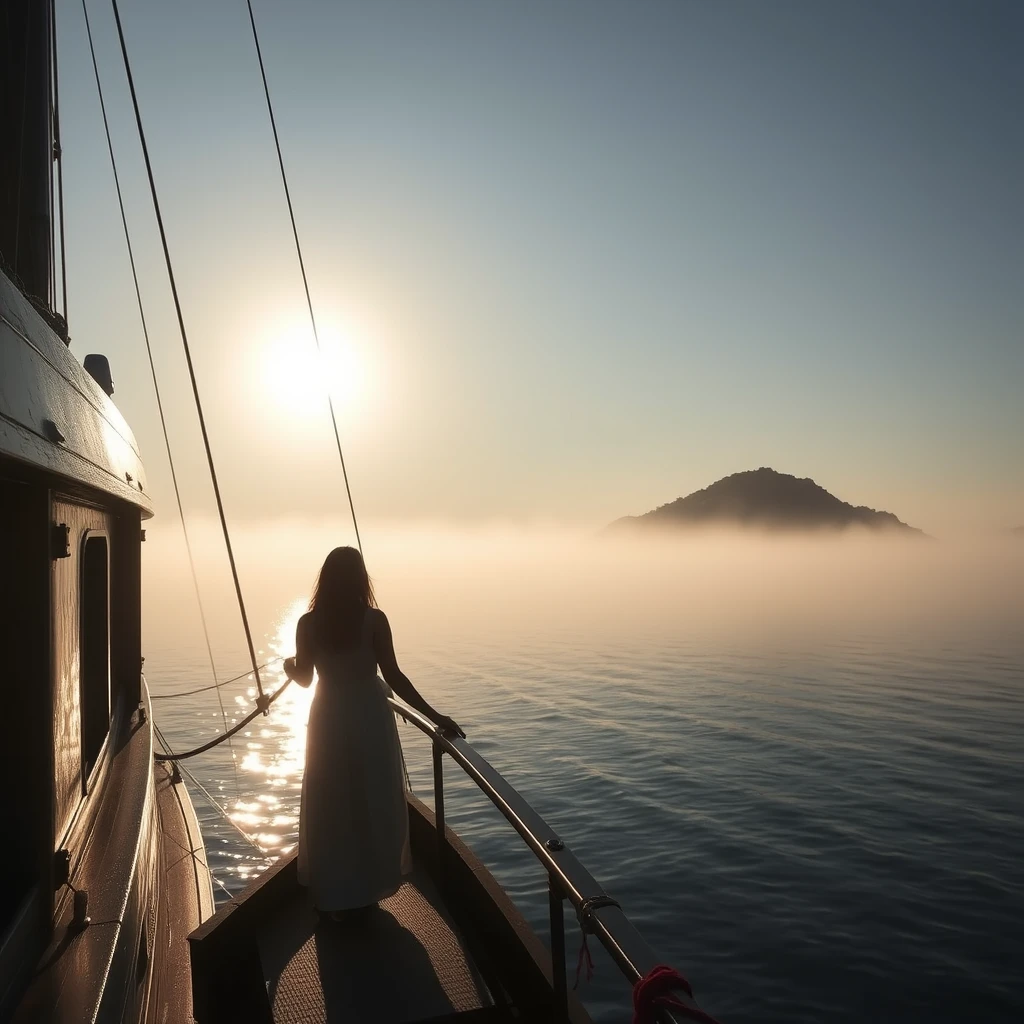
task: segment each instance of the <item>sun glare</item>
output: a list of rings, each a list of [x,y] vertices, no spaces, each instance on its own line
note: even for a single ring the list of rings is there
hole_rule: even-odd
[[[361,417],[369,405],[373,385],[368,347],[359,333],[352,329],[329,323],[319,327],[321,350],[317,350],[309,325],[289,326],[266,332],[258,361],[258,388],[265,403],[287,417],[307,422],[323,414],[329,393],[338,421],[351,423]]]

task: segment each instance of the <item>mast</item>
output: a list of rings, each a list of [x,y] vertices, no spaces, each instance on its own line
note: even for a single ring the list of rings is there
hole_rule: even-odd
[[[37,307],[50,312],[52,257],[51,199],[53,150],[53,130],[51,112],[51,4],[42,0],[0,0],[0,15],[3,37],[0,46],[0,185],[0,264]]]

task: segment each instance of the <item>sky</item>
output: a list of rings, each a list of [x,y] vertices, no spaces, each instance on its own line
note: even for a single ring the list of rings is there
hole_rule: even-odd
[[[1014,2],[524,2],[253,2],[326,359],[317,361],[244,2],[135,2],[121,10],[172,257],[229,519],[340,515],[346,501],[323,390],[330,381],[357,510],[368,521],[601,523],[663,504],[733,472],[765,465],[813,479],[846,501],[885,509],[926,530],[1000,531],[1024,523],[1024,207],[1024,7]],[[58,25],[72,351],[110,357],[118,404],[137,434],[161,517],[172,517],[174,506],[79,4],[61,1]],[[187,511],[210,512],[212,498],[109,6],[89,5],[151,335]]]

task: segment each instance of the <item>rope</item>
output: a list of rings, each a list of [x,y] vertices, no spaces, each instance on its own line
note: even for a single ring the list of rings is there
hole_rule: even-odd
[[[224,681],[187,691],[155,695],[150,695],[151,700],[171,699],[190,696],[221,688],[252,676],[251,670]],[[284,660],[283,658],[277,658],[259,665],[261,670]],[[227,725],[225,720],[225,730]]]
[[[616,899],[604,893],[584,898],[580,903],[576,911],[577,917],[584,934],[594,931],[593,917],[594,911],[602,908],[613,907],[621,909],[620,903]]]
[[[124,66],[129,87],[141,146],[144,158],[170,286],[203,441],[240,613],[258,693],[257,710],[265,713],[270,703],[264,692],[236,565],[210,442],[207,430],[175,279],[150,158],[118,7],[117,0],[111,0]]]
[[[226,810],[209,792],[190,770],[186,766],[178,765],[179,770],[185,774],[204,795],[211,804],[240,835],[263,856],[264,852],[257,842],[234,821]],[[165,750],[160,753],[170,752],[170,745],[162,731],[154,720],[154,729]],[[173,760],[175,756],[171,755],[166,759]]]
[[[579,985],[581,972],[586,963],[586,981],[588,982],[592,979],[594,966],[587,942],[587,931],[582,932],[582,939],[581,946],[579,951],[573,987],[573,991],[577,990]]]
[[[231,817],[229,813],[209,792],[189,769],[185,766],[179,765],[179,768],[195,786],[199,789],[216,811],[218,811],[227,823],[237,831],[247,843],[264,858],[267,853],[261,848],[256,840],[242,829]]]
[[[260,714],[265,714],[269,708],[287,688],[292,680],[288,679],[274,692],[260,699],[257,703],[257,707],[231,729],[200,746],[180,754],[158,753],[154,755],[157,761],[178,761],[198,755],[218,745],[236,734]]]
[[[634,1015],[632,1024],[658,1024],[660,1009],[668,1009],[702,1024],[720,1024],[717,1020],[697,1007],[687,1004],[672,994],[673,990],[680,989],[692,1000],[693,996],[692,988],[684,976],[667,965],[658,965],[635,983],[633,990]],[[594,966],[587,940],[588,934],[595,930],[594,912],[604,907],[622,908],[614,898],[602,893],[582,900],[576,912],[581,928],[582,940],[577,962],[573,991],[578,988],[582,971],[586,966],[586,981],[591,981]]]
[[[586,937],[595,930],[593,917],[594,911],[606,907],[622,908],[619,902],[605,893],[596,895],[584,898],[576,909],[576,913],[581,929],[582,939],[578,957],[573,988],[574,992],[578,987],[582,970],[586,964],[586,982],[592,979],[594,965]]]
[[[58,214],[59,222],[59,237],[61,252],[61,279],[63,318],[67,325],[67,284],[65,240],[64,205],[62,162],[62,150],[60,134],[59,105],[58,54],[56,30],[55,0],[51,0],[53,85],[53,152],[57,167]]]
[[[657,1024],[660,1009],[668,1009],[701,1024],[720,1024],[715,1018],[696,1007],[687,1004],[672,994],[673,990],[682,990],[691,1000],[693,996],[692,988],[684,976],[667,965],[658,965],[635,983],[633,990],[633,1024]]]
[[[261,855],[265,856],[264,852],[253,839],[232,820],[225,810],[191,772],[185,766],[176,765],[206,797],[213,807],[218,810],[228,823],[240,833]],[[229,898],[233,895],[228,888],[207,864],[206,866],[210,877],[222,890]],[[153,724],[155,733],[164,747],[169,749],[170,745],[154,719]]]
[[[212,881],[219,885],[229,898],[231,894],[224,883],[215,875],[209,865],[204,851],[203,859],[200,859],[195,850],[191,851],[191,858],[195,867],[205,866],[208,874]],[[164,746],[169,746],[155,719],[152,721],[154,732]],[[172,772],[171,777],[171,785],[184,784],[180,772]],[[184,814],[184,806],[180,795],[175,793],[180,811]],[[197,886],[197,897],[199,894],[199,872],[197,872],[196,882]],[[193,777],[193,781],[199,786],[198,781]]]
[[[272,131],[299,264],[317,352],[321,359],[323,354],[318,333],[316,321],[288,182],[260,44],[251,1],[246,0],[252,33],[259,64]],[[362,553],[362,547],[354,504],[342,448],[329,382],[325,375],[325,388],[335,440],[341,466],[358,548]]]
[[[208,869],[210,876],[214,883],[218,885],[229,900],[232,896],[232,893],[221,879],[214,874],[213,871]]]
[[[86,1],[82,0],[82,5],[93,68],[115,186],[137,301],[140,318],[166,452],[194,590],[198,607],[202,630],[212,676],[216,682],[217,675],[208,626],[200,591],[194,558],[188,532],[169,436],[140,287],[112,142]],[[218,696],[224,731],[228,730],[226,711],[218,689]],[[237,761],[233,746],[229,743],[235,774],[236,791],[238,790]]]

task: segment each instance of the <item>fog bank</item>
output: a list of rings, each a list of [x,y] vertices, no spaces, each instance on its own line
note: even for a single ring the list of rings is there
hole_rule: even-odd
[[[390,614],[398,643],[407,650],[427,642],[479,643],[518,632],[576,645],[618,637],[624,642],[681,638],[768,653],[794,643],[808,645],[877,636],[939,651],[963,636],[1015,652],[1024,612],[1024,544],[1018,539],[931,541],[864,535],[771,536],[721,532],[654,540],[607,539],[584,529],[494,526],[465,529],[433,524],[370,525],[363,529],[364,550],[380,604]],[[232,537],[254,637],[262,651],[280,633],[282,620],[295,618],[308,595],[323,558],[333,545],[352,541],[351,527],[342,521],[281,521],[235,528]],[[201,644],[201,633],[181,533],[168,521],[150,527],[144,551],[146,636],[160,647]],[[244,668],[244,643],[218,525],[204,520],[189,527],[214,647],[233,664]]]

